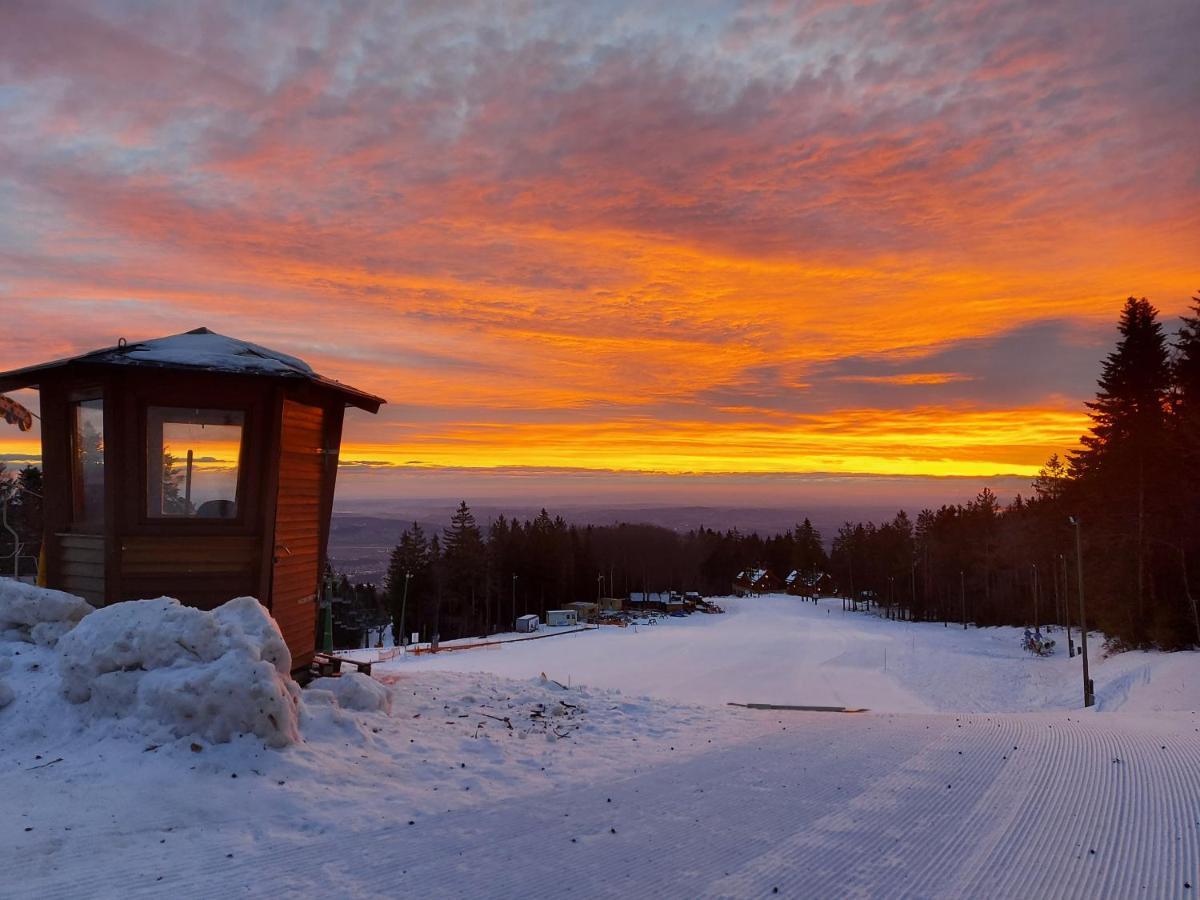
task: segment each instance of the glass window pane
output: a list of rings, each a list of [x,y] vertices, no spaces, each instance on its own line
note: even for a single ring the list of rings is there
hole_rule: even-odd
[[[149,407],[147,416],[148,515],[152,517],[178,517],[232,519],[238,516],[237,500],[238,474],[244,419],[243,411],[228,410]]]
[[[103,400],[99,398],[72,403],[73,433],[73,487],[74,523],[79,524],[99,524],[103,522],[104,499],[104,433]]]

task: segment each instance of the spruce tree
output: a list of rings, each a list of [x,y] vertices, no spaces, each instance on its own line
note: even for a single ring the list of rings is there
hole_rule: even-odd
[[[809,586],[815,585],[815,578],[827,568],[828,562],[819,531],[814,527],[809,519],[805,518],[795,531],[792,564],[794,569],[799,572]]]
[[[1174,387],[1175,407],[1177,413],[1188,418],[1193,422],[1200,421],[1200,297],[1193,298],[1193,316],[1182,318],[1182,323],[1175,345],[1176,354],[1172,371]]]
[[[1188,501],[1200,502],[1193,494],[1200,486],[1200,298],[1193,298],[1194,316],[1184,317],[1174,347],[1175,353],[1172,368],[1172,422],[1178,455],[1180,481],[1187,487]]]
[[[486,551],[481,532],[471,511],[464,500],[451,517],[451,525],[444,533],[443,565],[445,570],[447,599],[450,605],[450,616],[461,631],[475,630],[480,624],[479,602],[483,593],[483,583],[486,565]]]
[[[1091,432],[1081,438],[1083,448],[1072,457],[1074,473],[1089,481],[1087,494],[1095,499],[1093,525],[1108,534],[1111,543],[1134,542],[1134,606],[1126,620],[1126,634],[1137,642],[1146,638],[1148,520],[1162,503],[1161,465],[1165,454],[1167,411],[1171,373],[1166,338],[1156,310],[1147,300],[1129,297],[1122,311],[1118,325],[1120,340],[1103,365],[1096,401],[1087,403],[1092,419]],[[1108,587],[1111,592],[1121,589],[1119,584]]]
[[[1164,426],[1170,374],[1166,339],[1156,310],[1145,298],[1137,299],[1130,297],[1123,308],[1118,327],[1121,336],[1115,349],[1107,358],[1103,367],[1096,401],[1085,404],[1091,411],[1092,424],[1090,433],[1081,438],[1084,449],[1075,456],[1084,473],[1102,468],[1109,462],[1126,455],[1123,451],[1132,448],[1134,457],[1143,457],[1149,445],[1161,435]]]
[[[1194,561],[1200,554],[1200,538],[1195,524],[1200,520],[1200,298],[1193,298],[1193,316],[1184,317],[1174,346],[1171,430],[1173,464],[1171,472],[1172,532],[1178,539],[1176,550],[1179,564],[1180,588],[1184,595],[1191,621],[1187,639],[1200,642],[1200,615],[1197,611],[1196,591],[1189,576],[1189,564],[1195,569]]]
[[[403,532],[397,545],[392,551],[385,580],[385,589],[389,611],[393,622],[393,635],[397,644],[402,643],[414,623],[420,623],[420,601],[429,593],[431,568],[430,547],[419,524],[415,522]]]

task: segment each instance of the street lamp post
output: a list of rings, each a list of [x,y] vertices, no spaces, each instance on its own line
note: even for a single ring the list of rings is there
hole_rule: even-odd
[[[965,602],[965,577],[964,572],[960,569],[960,591],[962,614],[963,629],[967,631],[966,603]]]
[[[409,582],[412,576],[410,572],[406,572],[405,575],[404,587],[402,599],[402,607],[400,619],[400,635],[397,636],[401,646],[407,645],[407,634],[405,630],[406,605]]]
[[[911,591],[910,620],[915,613],[916,603],[916,590],[915,571],[917,564],[916,558],[914,558],[911,567]]]
[[[514,573],[512,576],[512,616],[513,628],[516,629],[516,586],[518,575]]]
[[[1069,658],[1074,658],[1076,651],[1071,630],[1069,594],[1069,581],[1067,563],[1064,554],[1059,554],[1059,558],[1061,562],[1063,581],[1063,604],[1065,612],[1065,616],[1068,642]]]
[[[1080,518],[1076,516],[1070,516],[1068,521],[1074,527],[1077,561],[1078,588],[1080,605],[1080,617],[1082,665],[1084,692],[1084,708],[1095,705],[1094,687],[1089,676],[1087,645],[1087,630],[1081,547]]]
[[[602,587],[604,580],[604,575],[602,574],[598,574],[597,583],[597,606],[601,605],[602,597]]]
[[[1038,572],[1036,563],[1031,564],[1032,570],[1033,615],[1034,629],[1036,633],[1039,629],[1038,610]]]

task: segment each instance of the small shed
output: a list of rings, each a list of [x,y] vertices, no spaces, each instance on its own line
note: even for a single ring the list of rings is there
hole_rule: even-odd
[[[526,614],[517,618],[515,624],[515,630],[519,633],[532,633],[537,631],[539,627],[539,617],[534,614]]]
[[[599,607],[597,603],[590,601],[576,601],[567,604],[567,609],[576,615],[576,620],[583,620],[585,621],[591,617],[598,615],[599,611]]]
[[[238,595],[256,596],[269,608],[287,641],[296,669],[307,665],[314,655],[318,630],[317,595],[325,562],[344,411],[349,405],[375,414],[384,400],[319,375],[299,359],[201,328],[184,334],[109,348],[0,374],[0,392],[30,387],[40,389],[44,483],[45,584],[82,596],[96,605],[168,595],[199,608],[212,608]]]
[[[561,609],[559,610],[548,610],[546,614],[547,616],[547,624],[549,627],[572,626],[578,624],[578,620],[576,610],[572,609]]]

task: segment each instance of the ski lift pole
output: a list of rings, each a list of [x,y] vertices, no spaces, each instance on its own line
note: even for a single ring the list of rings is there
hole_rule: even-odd
[[[960,569],[960,593],[962,613],[962,619],[963,629],[967,630],[966,604],[965,597],[965,577],[964,572]]]
[[[17,531],[9,524],[7,516],[10,497],[6,494],[3,499],[2,512],[2,520],[3,526],[13,537],[14,546],[13,555],[13,574],[14,578],[19,577],[19,563],[21,546],[20,537]]]
[[[1084,699],[1084,708],[1095,705],[1094,690],[1089,672],[1087,646],[1087,630],[1086,613],[1084,601],[1084,587],[1080,529],[1080,518],[1076,516],[1070,516],[1068,521],[1074,528],[1075,536],[1080,614],[1081,644]]]
[[[1060,553],[1059,558],[1061,562],[1063,581],[1063,603],[1065,615],[1068,643],[1069,658],[1074,658],[1076,654],[1076,650],[1071,630],[1071,615],[1069,581],[1069,575],[1065,555]]]
[[[325,653],[333,653],[332,593],[327,579],[323,577],[321,581],[322,599],[322,606],[324,614],[322,648]]]

